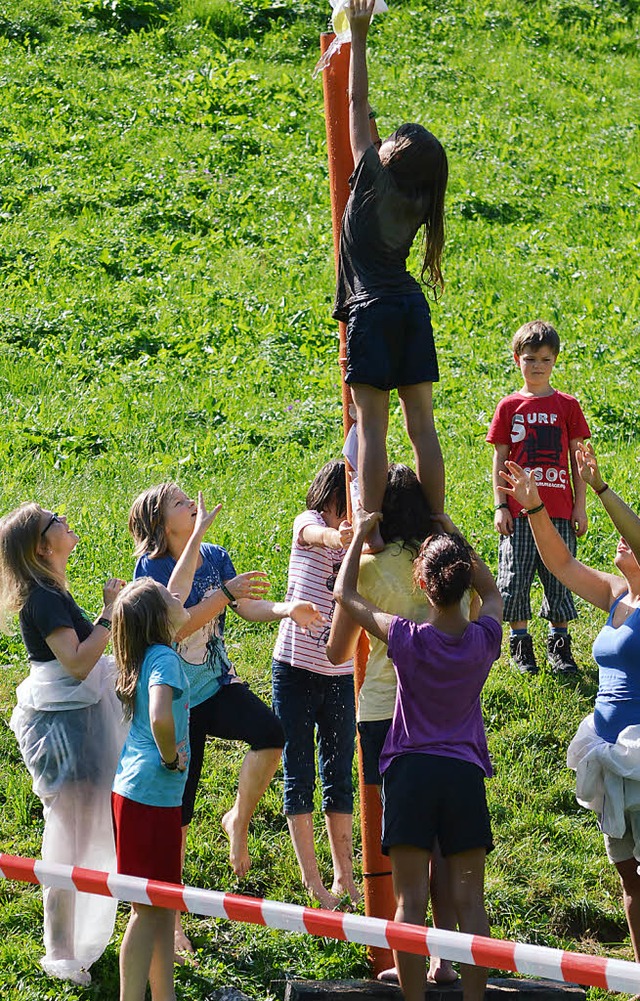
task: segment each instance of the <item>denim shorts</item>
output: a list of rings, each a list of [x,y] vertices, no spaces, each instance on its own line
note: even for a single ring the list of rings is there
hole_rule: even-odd
[[[422,292],[387,296],[368,303],[351,307],[347,327],[347,365],[345,379],[347,383],[365,384],[386,391],[399,387],[439,381],[439,373],[429,307]]]
[[[285,743],[282,760],[284,776],[284,813],[290,815],[312,813],[315,782],[315,736],[317,732],[318,769],[322,788],[322,812],[353,813],[353,789],[352,768],[355,734],[355,707],[353,675],[321,675],[274,660],[272,666],[273,707],[284,729]]]

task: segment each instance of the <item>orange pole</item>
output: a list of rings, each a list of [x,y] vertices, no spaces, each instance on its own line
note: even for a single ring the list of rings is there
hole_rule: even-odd
[[[327,138],[335,263],[337,271],[342,216],[349,196],[348,178],[354,169],[348,130],[348,83],[350,46],[346,43],[333,57],[323,73],[324,106]],[[380,850],[382,819],[381,803],[377,786],[365,785],[359,743],[358,741],[359,778],[365,907],[365,915],[380,918],[393,919],[395,908],[389,860]],[[350,394],[344,379],[346,367],[346,325],[340,321],[339,326],[340,345],[339,356],[341,375],[344,432],[345,437],[353,422],[349,414]],[[363,631],[355,657],[355,682],[356,700],[364,678],[369,649],[368,641]],[[394,964],[391,950],[371,946],[368,951],[375,975]],[[334,37],[333,33],[323,33],[320,37],[321,54],[325,53]]]

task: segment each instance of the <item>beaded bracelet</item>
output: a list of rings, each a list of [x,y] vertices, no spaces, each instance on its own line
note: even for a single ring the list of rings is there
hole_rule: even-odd
[[[544,503],[540,503],[540,504],[532,509],[525,509],[526,516],[528,517],[534,514],[538,513],[543,510],[545,506]]]

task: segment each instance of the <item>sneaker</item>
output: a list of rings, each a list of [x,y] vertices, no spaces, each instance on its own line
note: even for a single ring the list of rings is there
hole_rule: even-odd
[[[547,638],[547,658],[551,666],[553,673],[565,675],[577,675],[579,670],[571,652],[571,638],[569,634],[549,634]]]
[[[513,635],[509,637],[510,656],[514,664],[519,671],[524,674],[538,674],[538,668],[535,657],[532,638],[529,632],[521,635]]]

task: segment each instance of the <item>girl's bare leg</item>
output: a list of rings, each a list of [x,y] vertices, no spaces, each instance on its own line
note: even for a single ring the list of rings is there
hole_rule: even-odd
[[[484,904],[484,872],[486,852],[484,847],[448,856],[448,861],[452,901],[458,918],[458,925],[461,932],[490,937],[490,928]],[[463,964],[461,968],[463,991],[463,1001],[483,1001],[487,979],[487,972],[485,968]]]
[[[313,818],[311,814],[286,815],[291,838],[300,869],[303,883],[310,896],[319,902],[323,908],[332,909],[339,903],[338,898],[324,886],[319,871],[315,852]]]
[[[173,967],[172,944],[174,933],[174,918],[171,911],[160,908],[153,908],[157,912],[155,926],[154,945],[149,972],[152,1001],[175,1001],[176,997],[175,992]]]
[[[353,825],[352,814],[346,814],[334,812],[326,812],[325,819],[331,850],[334,874],[332,893],[338,898],[344,894],[348,895],[353,903],[357,904],[362,897],[354,881],[353,874],[353,845],[352,841]]]
[[[436,841],[431,859],[430,870],[430,892],[434,926],[439,929],[456,930],[457,926],[457,916],[450,897],[448,862],[443,857]],[[441,984],[452,983],[459,979],[451,961],[434,956],[430,957],[427,979],[432,982]]]
[[[133,904],[130,919],[122,941],[119,963],[120,969],[120,1001],[144,1001],[153,958],[155,964],[152,994],[153,1001],[175,1001],[171,940],[174,923],[173,913],[162,909],[140,904]],[[159,955],[161,945],[164,949],[165,955],[161,961]]]
[[[182,912],[176,910],[174,922],[174,962],[183,965],[185,961],[184,953],[194,954],[193,946],[186,934],[183,928],[181,920]],[[181,872],[184,868],[186,848],[186,844],[189,827],[187,825],[182,827],[181,856]]]
[[[258,802],[270,783],[281,759],[282,752],[281,748],[268,748],[258,751],[248,750],[241,768],[236,799],[232,808],[223,816],[221,824],[230,841],[230,863],[236,875],[240,877],[245,876],[250,867],[251,862],[248,851],[248,827]]]
[[[388,464],[386,444],[389,410],[389,393],[364,384],[351,384],[352,397],[357,411],[358,433],[358,468],[359,486],[362,505],[366,511],[380,511],[387,482]],[[378,552],[384,548],[384,542],[377,527],[370,535],[367,541],[368,552]]]
[[[395,921],[424,925],[429,895],[429,867],[430,855],[428,851],[411,846],[400,845],[390,848],[394,892],[396,899]],[[426,966],[424,957],[407,953],[393,952],[405,1001],[424,1001],[426,986]]]
[[[638,862],[632,858],[616,864],[622,886],[624,907],[636,962],[640,962],[640,877],[637,872]]]
[[[445,475],[443,458],[434,421],[431,383],[421,383],[416,385],[399,387],[398,392],[405,419],[406,428],[414,451],[417,475],[431,509],[435,514],[444,512],[445,486]]]

